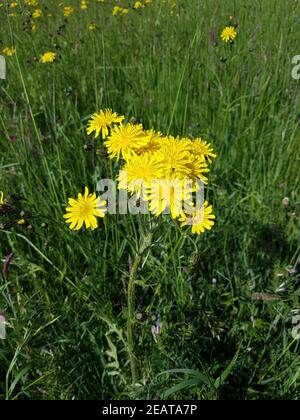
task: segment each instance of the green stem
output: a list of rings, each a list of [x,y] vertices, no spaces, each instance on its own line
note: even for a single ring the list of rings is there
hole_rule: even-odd
[[[142,259],[142,256],[146,249],[151,245],[153,236],[153,231],[150,231],[148,235],[143,236],[139,249],[132,266],[130,270],[128,286],[127,299],[128,308],[127,327],[127,331],[128,345],[130,360],[132,382],[134,385],[137,381],[138,374],[137,373],[137,358],[135,353],[134,334],[135,307],[135,283],[137,275],[137,271]]]

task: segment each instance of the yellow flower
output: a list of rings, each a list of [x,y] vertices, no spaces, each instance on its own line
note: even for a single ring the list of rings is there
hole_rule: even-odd
[[[221,34],[221,39],[226,42],[232,42],[236,38],[237,32],[233,26],[228,26],[224,28]]]
[[[121,14],[127,14],[129,11],[129,9],[120,7],[121,6],[115,6],[112,11],[112,14],[115,16]]]
[[[81,3],[80,7],[82,10],[86,10],[88,8],[89,2],[86,0],[82,0]]]
[[[95,138],[97,138],[101,131],[102,139],[106,138],[109,133],[109,127],[110,129],[114,123],[120,123],[124,120],[124,116],[120,116],[115,112],[110,109],[103,109],[98,113],[94,113],[88,123],[87,131],[88,135],[95,131]]]
[[[160,156],[165,168],[165,174],[168,179],[173,179],[174,177],[181,178],[187,176],[189,171],[187,165],[191,158],[188,147],[188,143],[184,140],[179,140],[181,139],[170,136],[162,139],[161,146],[160,150],[157,152]]]
[[[134,4],[133,8],[134,6],[134,10],[135,8],[137,10],[143,7],[144,7],[142,3],[140,1],[136,1]]]
[[[151,183],[151,188],[146,198],[149,202],[149,209],[157,217],[163,213],[171,214],[172,218],[175,219],[179,217],[183,217],[185,208],[189,208],[193,206],[192,197],[193,189],[191,183],[183,180],[175,179],[169,180],[164,178],[162,179],[156,180]]]
[[[2,50],[2,54],[8,57],[14,56],[16,52],[14,48],[10,47],[12,48],[7,47]]]
[[[132,194],[136,193],[138,198],[142,195],[147,194],[147,189],[151,187],[151,182],[162,177],[163,173],[163,167],[161,161],[159,161],[155,155],[148,154],[144,154],[139,156],[134,156],[125,164],[118,177],[119,184],[118,187],[120,189],[126,189]]]
[[[41,9],[37,9],[33,12],[32,17],[35,19],[40,18],[42,15],[42,11]]]
[[[2,191],[0,191],[0,205],[4,204],[4,195]]]
[[[179,220],[182,222],[180,226],[192,226],[192,234],[200,234],[207,230],[211,230],[211,229],[215,222],[214,221],[215,217],[212,213],[212,206],[205,202],[201,208],[196,208],[188,215],[184,214]]]
[[[50,63],[54,62],[57,56],[57,54],[52,52],[47,52],[43,54],[41,58],[41,61],[43,64]]]
[[[12,2],[9,6],[9,8],[17,8],[18,6],[18,2]]]
[[[94,23],[90,23],[88,26],[88,29],[91,31],[95,30],[97,27],[98,26]]]
[[[139,155],[145,153],[153,153],[158,150],[160,149],[161,145],[162,138],[162,134],[160,132],[156,132],[152,129],[150,130],[146,130],[145,133],[150,136],[149,141],[146,146],[145,146],[141,148],[137,149],[136,153]]]
[[[25,0],[25,4],[29,6],[37,6],[38,4],[38,0]]]
[[[105,217],[107,210],[105,207],[107,202],[101,201],[97,197],[95,193],[89,194],[88,187],[85,187],[85,193],[83,196],[80,192],[77,199],[69,198],[68,202],[70,207],[66,207],[66,213],[63,217],[67,220],[65,222],[70,224],[70,229],[75,230],[79,230],[85,224],[86,229],[90,228],[93,230],[98,228],[97,217]]]
[[[74,12],[74,8],[70,6],[65,6],[63,10],[64,10],[64,16],[66,17],[71,16]]]
[[[207,142],[200,138],[196,138],[196,139],[190,142],[190,150],[192,154],[201,160],[205,161],[206,160],[210,163],[212,162],[211,158],[215,158],[216,154],[213,153],[213,150],[210,143]]]
[[[31,28],[32,32],[36,32],[38,27],[36,24],[32,24]]]
[[[107,147],[109,155],[112,158],[116,157],[118,160],[121,157],[126,160],[130,159],[135,153],[137,149],[145,146],[149,142],[150,136],[144,132],[142,124],[133,124],[129,123],[125,125],[123,124],[117,127],[114,127],[110,135],[105,143]]]
[[[186,166],[188,172],[186,178],[190,179],[194,181],[199,180],[203,181],[203,183],[207,184],[208,180],[206,176],[204,174],[208,172],[209,172],[209,170],[207,164],[203,162],[193,154],[190,154],[190,159]]]

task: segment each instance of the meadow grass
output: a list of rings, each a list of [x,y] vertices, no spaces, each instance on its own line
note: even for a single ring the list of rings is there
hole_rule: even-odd
[[[75,14],[65,19],[59,1],[39,2],[43,12],[36,32],[31,32],[29,8],[20,0],[16,17],[8,17],[6,5],[0,8],[0,48],[15,46],[17,55],[7,58],[7,78],[0,81],[0,190],[23,197],[22,205],[32,213],[30,227],[1,228],[0,256],[14,255],[7,274],[0,283],[0,307],[8,322],[6,340],[0,340],[0,399],[101,399],[105,398],[244,399],[298,399],[300,395],[300,369],[299,342],[292,337],[292,310],[300,310],[299,291],[299,274],[287,272],[299,262],[299,116],[299,82],[291,78],[291,58],[300,53],[299,2],[292,0],[201,0],[155,1],[140,11],[132,10],[125,16],[112,16],[112,8],[117,2],[91,0],[87,11],[80,10],[78,1],[70,0],[64,4],[76,6]],[[164,330],[156,344],[151,334],[152,320],[135,321],[136,352],[138,361],[139,383],[132,386],[126,336],[128,272],[139,247],[141,225],[147,231],[149,218],[108,216],[98,231],[70,232],[62,217],[68,197],[73,197],[87,185],[94,190],[98,179],[116,172],[115,163],[108,168],[101,157],[82,147],[89,142],[85,130],[88,118],[93,112],[106,107],[166,134],[209,139],[218,155],[211,168],[209,188],[205,191],[217,217],[213,231],[197,237],[181,229],[168,218],[161,218],[152,248],[144,254],[138,273],[135,306],[136,312],[160,314]],[[221,42],[220,33],[229,22],[229,15],[238,26],[237,40],[232,45]],[[56,51],[60,58],[52,64],[44,65],[38,60],[45,51]],[[96,31],[88,31],[88,24],[97,23]],[[284,197],[290,198],[288,206],[281,205]]]

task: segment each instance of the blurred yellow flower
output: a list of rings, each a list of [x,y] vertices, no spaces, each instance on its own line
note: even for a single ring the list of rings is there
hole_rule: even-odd
[[[91,31],[96,30],[97,26],[95,23],[91,23],[88,25],[88,29]]]
[[[88,8],[89,2],[86,0],[82,0],[81,3],[80,7],[82,10],[86,10]]]
[[[137,10],[143,7],[144,7],[141,1],[137,1],[134,3],[134,7],[133,5],[134,9],[136,9]]]
[[[9,57],[14,56],[16,52],[14,48],[10,47],[11,48],[7,47],[3,49],[2,52],[3,55]]]
[[[233,42],[237,35],[237,32],[233,26],[228,26],[226,27],[225,27],[221,34],[221,39],[225,42]]]
[[[33,12],[32,17],[32,18],[36,19],[41,17],[42,15],[43,14],[41,9],[37,9]]]
[[[25,4],[29,6],[38,6],[38,0],[25,0]]]
[[[66,17],[71,16],[74,12],[74,8],[70,6],[66,6],[66,8],[65,6],[63,10],[64,12],[64,16]]]
[[[121,14],[127,14],[129,11],[129,9],[120,7],[121,6],[115,6],[112,11],[112,14],[115,16]]]
[[[57,57],[57,54],[53,52],[48,52],[44,53],[41,57],[41,61],[43,64],[50,63],[54,62]]]

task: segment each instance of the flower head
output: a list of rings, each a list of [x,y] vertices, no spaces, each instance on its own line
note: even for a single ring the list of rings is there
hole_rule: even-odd
[[[165,169],[165,175],[168,179],[179,178],[183,178],[188,175],[188,171],[187,164],[190,160],[190,155],[187,142],[171,136],[162,139],[161,143],[161,147],[157,153],[158,153],[164,165]]]
[[[149,139],[148,143],[144,146],[140,148],[137,149],[136,152],[139,156],[140,155],[144,153],[153,153],[161,148],[162,134],[151,129],[152,130],[146,130],[145,133],[150,136]]]
[[[228,26],[224,28],[221,34],[221,39],[225,42],[233,42],[237,35],[237,33],[236,29],[232,26]]]
[[[211,158],[215,158],[216,156],[217,155],[213,153],[213,150],[211,144],[204,140],[200,138],[198,138],[190,142],[190,149],[191,153],[199,159],[205,161],[205,160],[209,162],[210,163],[212,162]]]
[[[85,192],[83,196],[80,192],[77,199],[69,198],[68,202],[70,207],[66,207],[66,213],[64,216],[66,222],[70,224],[70,229],[74,230],[78,230],[85,224],[86,228],[96,229],[98,225],[96,217],[101,217],[102,219],[105,215],[107,210],[105,201],[101,201],[97,197],[95,193],[89,194],[88,187],[85,187]]]
[[[43,64],[50,63],[54,62],[56,60],[57,54],[53,52],[48,52],[44,53],[41,57],[41,61]]]
[[[94,113],[88,123],[87,132],[89,135],[95,131],[95,138],[97,138],[101,131],[102,139],[106,138],[109,133],[109,128],[111,128],[113,124],[120,123],[124,120],[124,116],[120,116],[115,112],[110,109],[104,109],[98,113]]]
[[[142,193],[144,194],[150,186],[152,181],[160,178],[163,174],[163,167],[162,162],[158,159],[156,155],[146,154],[141,155],[135,155],[127,162],[125,164],[118,177],[119,183],[118,189],[126,189],[132,194],[136,193],[138,199]]]
[[[4,195],[2,191],[0,191],[0,205],[4,204]]]
[[[205,202],[201,208],[195,208],[189,215],[185,214],[178,220],[182,222],[181,226],[187,226],[192,225],[192,234],[200,234],[207,230],[211,230],[211,229],[215,222],[214,221],[215,217],[212,213],[212,206]]]
[[[156,216],[167,213],[170,214],[173,219],[184,216],[184,209],[187,208],[193,207],[192,195],[193,191],[191,183],[178,179],[168,180],[170,179],[162,178],[164,179],[154,180],[151,184],[151,188],[147,197],[146,198],[149,202],[149,210]]]
[[[108,138],[105,143],[107,147],[109,155],[112,158],[116,157],[119,160],[121,156],[125,160],[129,159],[135,154],[137,150],[145,146],[149,141],[151,136],[144,131],[142,124],[135,124],[129,123],[125,125],[123,124],[117,127],[114,127],[111,134]]]

